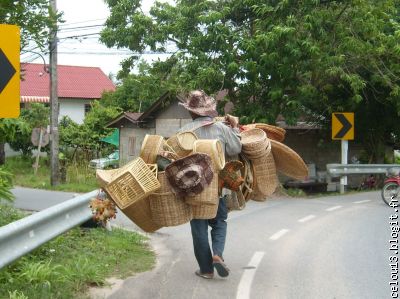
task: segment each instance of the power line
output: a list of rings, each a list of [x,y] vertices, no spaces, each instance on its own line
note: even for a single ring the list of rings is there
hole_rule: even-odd
[[[106,18],[99,18],[101,19],[96,19],[83,21],[70,23],[63,23],[59,24],[59,27],[74,25],[79,24],[93,22],[95,21],[106,20]]]
[[[82,26],[76,27],[64,28],[60,28],[58,32],[75,31],[89,30],[93,28],[101,27],[105,26],[104,24],[100,24],[98,25],[94,25]]]

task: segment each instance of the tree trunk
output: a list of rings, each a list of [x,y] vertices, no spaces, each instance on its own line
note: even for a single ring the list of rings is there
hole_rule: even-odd
[[[5,163],[5,143],[0,143],[0,165],[4,165]]]

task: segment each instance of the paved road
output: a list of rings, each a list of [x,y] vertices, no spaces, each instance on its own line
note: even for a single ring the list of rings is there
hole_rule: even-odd
[[[189,225],[162,229],[152,238],[160,262],[155,270],[125,280],[121,286],[106,297],[110,299],[139,298],[239,298],[364,298],[390,298],[389,280],[390,274],[388,241],[390,237],[389,216],[392,210],[383,204],[377,191],[362,194],[314,199],[275,199],[265,203],[251,203],[244,211],[231,213],[228,228],[229,232],[226,246],[225,259],[231,269],[231,274],[228,279],[217,278],[211,281],[202,279],[193,274],[197,268],[192,251]]]
[[[209,298],[273,298],[390,298],[390,287],[389,245],[390,233],[389,215],[395,211],[381,202],[379,191],[358,194],[312,199],[299,199],[277,198],[264,203],[251,202],[244,211],[231,213],[228,220],[228,235],[225,253],[225,259],[232,271],[228,279],[216,278],[210,281],[202,279],[193,274],[197,267],[193,254],[189,225],[161,229],[150,237],[158,258],[157,267],[153,270],[125,280],[118,287],[95,293],[95,298],[121,299],[128,298]],[[49,197],[50,204],[62,199],[61,195],[67,199],[75,194],[58,194],[54,196],[46,193],[38,198]],[[117,224],[134,228],[130,221],[119,214]]]

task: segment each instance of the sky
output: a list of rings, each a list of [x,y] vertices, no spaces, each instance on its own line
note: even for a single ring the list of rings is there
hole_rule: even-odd
[[[57,0],[57,9],[63,13],[64,23],[60,24],[58,35],[59,40],[58,47],[58,65],[65,65],[94,66],[101,68],[107,76],[111,73],[115,75],[120,68],[120,62],[125,58],[129,57],[129,51],[125,49],[110,49],[100,43],[98,34],[101,30],[104,23],[109,14],[109,10],[103,0]],[[43,59],[39,56],[32,53],[27,53],[21,56],[21,62],[43,63]],[[142,0],[143,11],[148,11],[154,0]],[[148,61],[159,58],[165,57],[165,55],[143,55],[143,58]],[[44,55],[47,64],[48,62],[48,55]]]

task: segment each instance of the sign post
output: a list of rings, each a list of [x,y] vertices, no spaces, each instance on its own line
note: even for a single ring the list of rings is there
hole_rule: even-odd
[[[10,25],[0,24],[0,85],[0,118],[15,118],[19,117],[20,111],[20,30],[18,26],[14,25]]]
[[[332,140],[341,140],[341,164],[348,164],[348,140],[354,140],[354,113],[342,113],[336,112],[338,113],[332,113]],[[340,193],[343,194],[345,190],[345,186],[347,185],[347,176],[341,176],[340,181]]]

